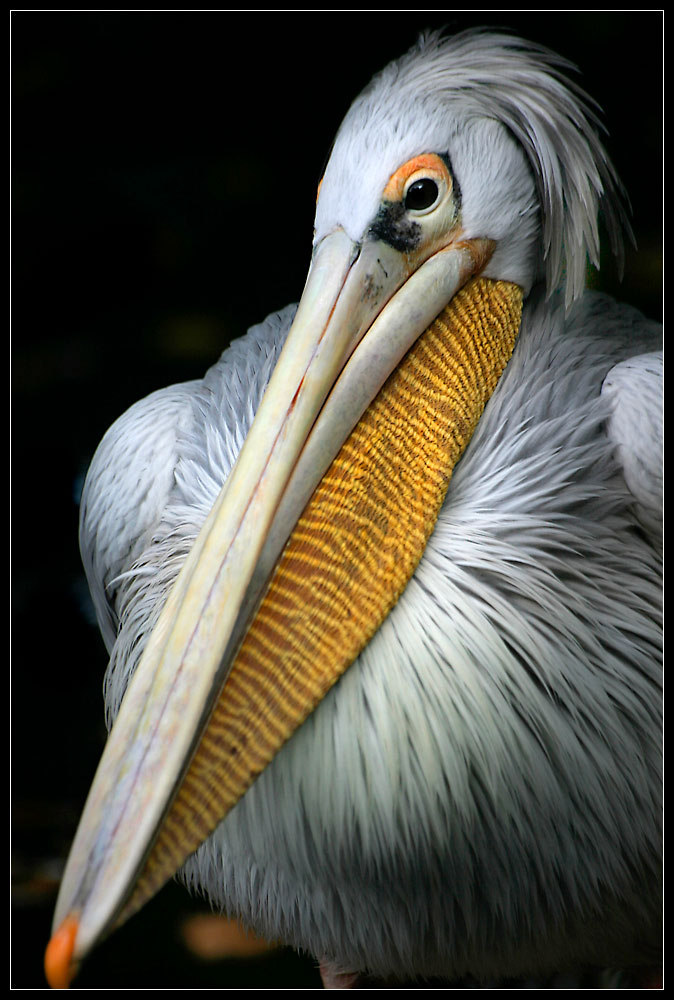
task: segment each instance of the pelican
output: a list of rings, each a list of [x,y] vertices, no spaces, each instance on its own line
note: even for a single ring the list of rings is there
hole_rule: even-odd
[[[175,875],[266,937],[306,950],[320,964],[326,988],[348,988],[367,975],[395,983],[425,976],[488,982],[584,969],[657,967],[660,949],[661,330],[633,309],[585,289],[587,261],[599,263],[599,211],[618,257],[626,222],[622,188],[598,137],[594,106],[568,77],[568,63],[544,48],[495,31],[425,34],[409,52],[378,74],[352,105],[340,127],[318,191],[312,260],[302,299],[248,330],[201,379],[156,392],[127,411],[106,434],[90,466],[81,504],[81,551],[101,630],[111,656],[104,689],[110,733],[66,867],[45,962],[50,985],[65,986],[92,948]]]

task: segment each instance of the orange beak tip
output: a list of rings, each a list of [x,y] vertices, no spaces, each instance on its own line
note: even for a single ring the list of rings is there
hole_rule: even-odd
[[[50,987],[56,989],[67,989],[75,975],[77,967],[72,959],[79,922],[76,916],[71,915],[66,917],[54,934],[48,944],[45,952],[44,965],[46,978]]]

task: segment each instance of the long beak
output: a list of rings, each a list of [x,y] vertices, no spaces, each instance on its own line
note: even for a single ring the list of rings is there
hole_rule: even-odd
[[[342,444],[399,361],[465,282],[482,268],[492,249],[487,241],[456,244],[416,263],[383,242],[371,240],[357,246],[339,229],[317,247],[297,315],[241,453],[176,582],[125,695],[89,795],[65,873],[54,920],[55,933],[47,953],[46,968],[51,985],[66,986],[76,964],[117,921],[136,883],[188,768],[248,628],[260,604],[276,564],[305,505]]]

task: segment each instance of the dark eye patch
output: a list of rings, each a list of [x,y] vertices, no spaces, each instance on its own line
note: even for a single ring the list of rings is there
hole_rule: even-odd
[[[406,210],[404,204],[399,202],[383,202],[368,232],[369,237],[373,239],[380,239],[401,252],[411,252],[419,245],[421,238],[421,228],[419,224],[406,216]]]

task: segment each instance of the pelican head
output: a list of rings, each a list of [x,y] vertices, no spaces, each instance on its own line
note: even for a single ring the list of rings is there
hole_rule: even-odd
[[[248,831],[250,839],[286,829],[302,769],[314,775],[317,798],[348,827],[349,768],[342,773],[334,760],[305,758],[282,770],[279,751],[308,719],[319,728],[321,703],[347,668],[359,658],[398,600],[425,550],[451,474],[514,350],[523,299],[542,280],[550,293],[564,284],[567,306],[582,292],[587,259],[598,262],[597,214],[602,207],[616,251],[620,244],[620,188],[595,132],[595,116],[584,95],[565,79],[566,63],[548,51],[508,36],[472,31],[450,38],[431,34],[378,75],[352,105],[336,137],[318,193],[311,267],[297,313],[239,457],[167,597],[152,635],[143,635],[124,672],[124,696],[86,806],[61,887],[48,966],[53,983],[63,983],[91,948],[169,879],[199,847],[203,867],[221,878],[230,813],[264,771],[279,766],[274,795],[286,797],[278,812]],[[352,737],[366,768],[388,750],[360,736],[356,719]],[[395,788],[372,787],[379,814],[396,815]],[[396,847],[413,864],[415,837],[408,826]],[[332,806],[319,786],[322,765],[339,791]],[[371,849],[366,828],[359,825],[363,858]],[[300,866],[319,864],[306,846]]]
[[[615,254],[621,254],[621,232],[627,223],[617,195],[621,187],[594,130],[598,123],[586,96],[561,74],[572,65],[548,50],[513,37],[470,30],[448,39],[437,33],[424,37],[409,53],[380,72],[351,106],[338,132],[320,190],[315,223],[315,244],[339,226],[356,242],[369,232],[381,209],[382,193],[399,169],[404,175],[417,156],[432,152],[447,158],[455,187],[453,196],[465,240],[488,236],[496,245],[483,275],[517,283],[527,295],[534,282],[544,277],[550,292],[566,281],[567,304],[583,292],[587,259],[599,264],[598,209],[603,211]],[[407,225],[419,221],[408,212]]]

